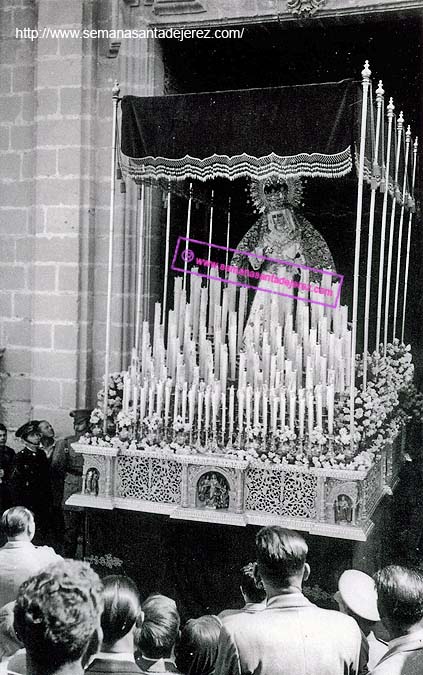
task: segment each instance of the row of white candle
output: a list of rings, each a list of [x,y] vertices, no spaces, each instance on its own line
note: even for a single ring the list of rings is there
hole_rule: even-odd
[[[254,388],[250,385],[236,389],[233,384],[226,392],[218,381],[212,386],[199,381],[189,388],[187,382],[174,388],[171,380],[132,385],[129,375],[124,379],[123,402],[123,410],[127,415],[132,408],[135,424],[154,414],[163,419],[165,427],[176,423],[178,416],[193,429],[195,424],[198,431],[215,431],[218,423],[223,437],[226,432],[241,434],[248,428],[262,424],[264,434],[270,431],[275,432],[278,428],[288,426],[293,433],[296,428],[296,416],[298,412],[298,430],[300,438],[304,437],[305,421],[307,416],[308,433],[311,434],[315,426],[324,429],[324,406],[327,410],[326,430],[331,436],[333,432],[335,384],[329,383],[325,389],[320,384],[309,390],[301,389],[296,393],[283,387],[269,389],[266,384],[261,388]]]

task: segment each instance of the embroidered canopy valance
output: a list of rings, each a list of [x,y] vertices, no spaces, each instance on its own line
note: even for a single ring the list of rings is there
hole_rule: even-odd
[[[125,173],[135,179],[197,179],[202,181],[219,177],[232,180],[242,177],[261,179],[277,174],[286,177],[319,177],[336,178],[348,174],[353,169],[353,149],[357,117],[361,109],[361,88],[351,79],[340,82],[283,87],[150,97],[125,96],[122,101],[121,163]]]

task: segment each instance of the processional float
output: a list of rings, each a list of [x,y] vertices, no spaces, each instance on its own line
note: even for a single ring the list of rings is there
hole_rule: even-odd
[[[278,523],[319,534],[363,541],[372,527],[371,516],[381,498],[396,483],[404,419],[397,393],[412,382],[413,372],[410,350],[404,343],[418,145],[390,97],[387,107],[381,81],[374,94],[367,61],[360,86],[352,80],[328,84],[177,96],[120,99],[117,84],[112,92],[114,105],[104,390],[99,394],[99,407],[93,411],[91,433],[75,446],[84,456],[84,485],[82,494],[72,496],[71,503],[97,508],[122,508],[168,514],[172,517],[243,525]],[[136,306],[132,358],[127,372],[110,374],[111,324],[116,180],[134,180],[138,187],[138,241]],[[326,178],[332,183],[357,170],[357,196],[352,307],[340,304],[343,276],[337,272],[326,242],[301,213],[302,178]],[[156,303],[151,327],[145,300],[147,283],[146,264],[147,194],[160,189],[165,209],[165,263],[162,301]],[[261,215],[236,246],[229,195],[224,220],[226,231],[217,238],[215,221],[216,179],[249,179],[252,202]],[[211,181],[210,191],[201,190],[201,200],[208,203],[207,241],[199,240],[193,209],[197,184],[206,185]],[[171,210],[176,199],[186,204],[185,231],[175,233]],[[363,352],[357,355],[358,327],[362,319]],[[360,281],[360,258],[366,260],[365,284]],[[362,207],[367,185],[371,191],[368,211]],[[370,344],[371,325],[376,325],[374,344]],[[121,133],[118,124],[119,102],[122,110]],[[375,265],[375,242],[380,256]],[[407,227],[404,258],[404,221]],[[364,317],[358,314],[363,299]],[[364,223],[367,241],[361,236]]]

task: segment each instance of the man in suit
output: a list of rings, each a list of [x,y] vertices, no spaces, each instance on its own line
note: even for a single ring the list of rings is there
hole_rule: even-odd
[[[254,613],[241,613],[226,618],[222,628],[215,671],[219,675],[259,674],[264,675],[336,675],[342,674],[357,675],[360,671],[360,657],[361,635],[359,627],[352,618],[334,611],[320,609],[307,600],[302,593],[302,582],[308,578],[311,570],[306,562],[308,550],[305,540],[297,532],[275,526],[262,528],[256,536],[256,547],[258,571],[267,595],[267,607],[261,611]]]
[[[379,571],[375,576],[375,581],[378,594],[378,607],[381,619],[391,638],[387,651],[372,671],[372,675],[420,675],[423,671],[423,574],[420,570],[409,569],[396,565],[390,565]]]
[[[240,591],[244,601],[244,606],[239,609],[227,609],[219,613],[219,617],[223,622],[227,617],[244,612],[251,613],[261,611],[266,607],[266,596],[262,581],[258,578],[254,563],[249,563],[240,569]]]
[[[7,543],[0,550],[0,608],[7,603],[15,600],[17,592],[21,584],[29,577],[54,562],[58,562],[61,558],[55,553],[53,549],[47,546],[36,547],[31,543],[35,533],[35,525],[32,513],[24,507],[19,506],[11,508],[4,512],[1,521],[1,527],[7,538]]]
[[[28,579],[19,589],[14,610],[14,629],[26,649],[27,671],[28,675],[83,675],[83,664],[89,653],[96,653],[101,636],[100,616],[103,608],[102,585],[99,578],[86,562],[67,560],[50,566],[39,574]]]
[[[50,465],[53,499],[53,525],[54,537],[58,550],[63,551],[63,556],[72,558],[76,556],[79,535],[83,530],[83,515],[80,510],[66,507],[66,501],[72,494],[82,491],[83,456],[76,453],[72,447],[89,429],[91,410],[85,409],[72,410],[70,415],[73,419],[74,431],[73,435],[57,441],[50,458]]]

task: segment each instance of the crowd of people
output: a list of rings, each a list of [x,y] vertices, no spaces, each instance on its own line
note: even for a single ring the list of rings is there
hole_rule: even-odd
[[[0,513],[13,506],[23,506],[31,510],[37,523],[36,542],[42,544],[51,543],[57,551],[67,557],[73,558],[76,554],[79,535],[82,529],[82,516],[80,512],[66,507],[66,501],[72,494],[81,490],[83,462],[82,457],[73,451],[72,444],[88,431],[91,411],[87,409],[79,409],[71,412],[74,428],[74,435],[56,440],[53,426],[46,420],[33,420],[22,425],[14,434],[23,447],[16,452],[7,445],[7,428],[0,423]]]
[[[182,626],[176,601],[158,593],[141,600],[143,593],[129,577],[114,575],[100,579],[87,562],[61,558],[52,548],[32,544],[36,528],[32,511],[18,505],[3,512],[1,523],[7,542],[0,550],[0,675],[81,675],[85,673],[114,674],[247,675],[415,675],[423,673],[423,574],[419,571],[396,565],[384,567],[372,578],[360,571],[347,570],[341,575],[336,599],[340,611],[322,609],[303,596],[302,587],[310,574],[307,543],[299,533],[278,526],[264,527],[256,535],[256,562],[243,566],[240,571],[240,589],[244,603],[241,609],[225,609],[223,597],[221,614],[191,618]],[[381,626],[385,630],[386,642],[377,635]]]

